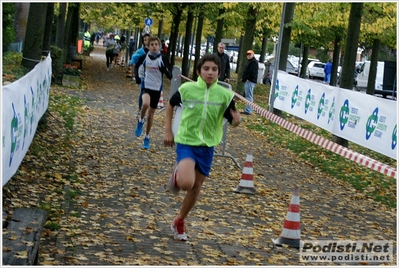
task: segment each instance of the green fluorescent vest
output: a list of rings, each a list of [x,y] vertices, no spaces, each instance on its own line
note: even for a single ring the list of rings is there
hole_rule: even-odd
[[[205,82],[199,76],[197,82],[187,82],[181,85],[179,89],[182,102],[182,111],[180,124],[174,141],[177,143],[193,146],[205,146],[212,147],[218,145],[221,141],[223,134],[223,127],[224,113],[232,99],[235,93],[219,85],[215,82],[208,89]]]

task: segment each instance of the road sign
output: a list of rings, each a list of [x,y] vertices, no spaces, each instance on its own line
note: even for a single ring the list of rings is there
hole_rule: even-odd
[[[144,29],[143,33],[150,33],[150,27],[149,26],[145,26]]]
[[[150,18],[146,18],[144,21],[146,26],[151,26],[153,24],[153,20]]]
[[[235,44],[235,39],[221,39],[221,43],[222,42],[226,44]]]
[[[216,37],[212,36],[209,36],[209,41],[210,43],[214,43],[214,38]]]
[[[226,45],[226,50],[240,51],[239,50],[239,46],[238,45],[236,46],[232,46]]]

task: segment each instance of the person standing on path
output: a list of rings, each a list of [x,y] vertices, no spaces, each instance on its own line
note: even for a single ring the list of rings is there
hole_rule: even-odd
[[[135,41],[133,36],[130,36],[129,47],[129,57],[130,61],[132,57],[134,51]]]
[[[90,46],[90,42],[91,36],[88,30],[86,30],[86,32],[84,34],[84,49],[88,49]]]
[[[243,72],[242,81],[243,83],[244,81],[244,91],[245,97],[248,101],[253,102],[253,94],[255,86],[256,86],[258,74],[258,62],[255,58],[254,55],[254,51],[250,50],[248,50],[246,54],[248,61],[248,62]],[[248,105],[246,105],[245,111],[241,113],[243,114],[250,115],[252,114],[252,108]]]
[[[197,82],[187,82],[181,85],[177,92],[172,96],[167,105],[166,111],[164,141],[164,146],[172,148],[176,142],[176,150],[177,156],[175,165],[171,176],[168,183],[168,188],[171,192],[176,194],[181,190],[187,191],[179,212],[171,224],[171,228],[174,234],[174,239],[183,241],[187,240],[184,221],[195,204],[199,195],[202,184],[209,175],[212,164],[214,152],[214,147],[221,142],[223,134],[223,124],[225,117],[232,126],[238,126],[240,123],[240,116],[236,109],[233,99],[234,93],[217,83],[217,79],[220,74],[221,66],[220,58],[214,54],[205,54],[198,62],[196,69],[198,76]],[[177,105],[182,107],[180,123],[176,133],[172,133],[172,120],[174,108]]]
[[[162,43],[161,49],[161,53],[163,54],[167,54],[168,52],[168,46],[166,44],[165,40],[161,40],[161,45]]]
[[[146,54],[149,50],[148,43],[148,39],[152,36],[148,33],[144,33],[142,36],[142,47],[135,52],[132,57],[130,63],[130,67],[131,65],[133,69],[135,69],[135,65],[138,62],[139,58]],[[136,113],[136,117],[137,119],[140,115],[142,106],[142,91],[143,87],[144,86],[140,85],[140,91],[138,99],[138,109]],[[132,78],[133,82],[136,78],[134,77]],[[137,77],[136,74],[134,75]]]
[[[107,70],[108,72],[111,67],[112,69],[112,63],[114,55],[114,49],[116,44],[114,39],[114,35],[112,34],[105,40],[106,54],[106,62]]]
[[[220,75],[218,78],[218,80],[224,82],[229,83],[230,79],[230,60],[228,55],[224,52],[226,47],[224,43],[223,42],[219,42],[217,50],[219,51],[216,54],[220,57],[221,63]]]
[[[143,141],[142,149],[150,149],[150,133],[153,122],[155,110],[157,109],[158,104],[163,86],[163,73],[170,79],[172,78],[172,73],[170,67],[169,61],[166,55],[161,54],[160,50],[160,41],[158,37],[149,37],[148,44],[149,42],[149,52],[141,57],[140,58],[135,66],[136,79],[136,83],[143,85],[142,94],[142,104],[140,118],[138,119],[138,123],[135,130],[135,134],[138,138],[142,135],[144,122],[144,118],[148,109],[148,115],[146,129],[146,134]],[[138,72],[142,65],[144,75],[142,79]]]
[[[117,63],[118,65],[120,50],[121,52],[121,45],[119,40],[117,40],[115,41],[114,52],[113,50],[114,56],[114,67],[116,68]]]
[[[331,78],[332,68],[332,64],[330,60],[328,60],[328,61],[324,67],[324,83],[328,83],[329,85]]]

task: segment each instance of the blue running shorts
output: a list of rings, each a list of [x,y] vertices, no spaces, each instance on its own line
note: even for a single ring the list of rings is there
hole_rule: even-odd
[[[214,147],[200,146],[192,146],[180,144],[176,144],[177,162],[178,164],[182,160],[186,158],[192,158],[195,163],[195,168],[202,174],[208,177],[211,169],[213,159],[214,151]]]

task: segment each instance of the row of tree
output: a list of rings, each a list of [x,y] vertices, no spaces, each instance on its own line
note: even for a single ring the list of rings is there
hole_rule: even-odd
[[[209,42],[208,36],[214,36],[214,45],[224,38],[236,38],[239,43],[238,76],[241,77],[246,58],[244,52],[252,48],[255,41],[262,43],[261,58],[265,57],[267,40],[278,38],[281,17],[284,18],[281,50],[280,54],[279,69],[285,70],[289,44],[301,44],[304,60],[301,71],[301,76],[305,76],[309,47],[320,47],[334,51],[333,61],[332,84],[336,81],[336,72],[341,55],[343,55],[342,72],[340,87],[352,89],[354,74],[353,70],[358,47],[363,46],[367,49],[372,49],[370,74],[367,92],[373,93],[379,47],[383,44],[396,51],[396,3],[391,2],[365,3],[322,3],[279,3],[265,2],[239,3],[235,2],[215,3],[120,3],[114,2],[88,3],[31,3],[23,52],[24,59],[22,64],[31,69],[44,51],[49,51],[52,22],[56,22],[56,45],[66,51],[77,43],[79,30],[79,18],[94,28],[100,28],[114,31],[118,29],[130,34],[133,29],[140,31],[145,28],[144,19],[149,16],[154,19],[153,34],[160,36],[164,33],[168,33],[170,42],[168,55],[174,66],[178,40],[182,35],[184,40],[182,71],[184,76],[189,76],[190,64],[189,49],[191,38],[195,39],[195,46],[199,48],[204,39]],[[235,91],[243,92],[243,83],[238,79]],[[200,55],[200,50],[196,48],[194,66]],[[197,79],[194,71],[191,78]]]
[[[215,36],[215,44],[223,38],[235,38],[243,51],[253,47],[253,41],[262,42],[261,59],[266,55],[266,45],[269,39],[277,36],[279,31],[282,3],[272,3],[268,2],[256,3],[130,3],[104,3],[63,3],[31,4],[30,14],[31,20],[28,24],[25,41],[33,40],[32,36],[43,36],[44,43],[37,42],[26,47],[36,51],[37,45],[46,51],[49,47],[47,39],[51,36],[51,25],[54,14],[57,27],[57,46],[67,50],[70,45],[76,45],[78,30],[79,17],[94,28],[131,30],[144,28],[144,18],[149,17],[154,18],[154,34],[160,36],[164,32],[169,33],[170,45],[169,50],[172,64],[176,63],[174,59],[178,37],[184,35],[185,46],[190,44],[191,34],[195,33],[195,39],[196,47],[200,47],[200,43],[209,36]],[[342,52],[346,44],[345,39],[349,22],[350,3],[299,3],[295,5],[287,5],[285,20],[285,37],[289,43],[302,44],[304,57],[307,58],[309,47],[323,47],[327,50],[332,50]],[[396,3],[365,3],[358,45],[378,51],[375,47],[381,44],[387,45],[396,50]],[[188,57],[184,57],[183,68],[183,73],[188,76]],[[304,63],[302,72],[304,76],[306,67]],[[245,57],[241,57],[239,61],[245,61]],[[339,59],[340,53],[334,53]],[[27,55],[29,59],[34,55]],[[42,10],[48,10],[47,14]],[[8,32],[4,30],[3,35]],[[42,12],[35,12],[35,9]],[[184,49],[188,55],[188,50]]]

